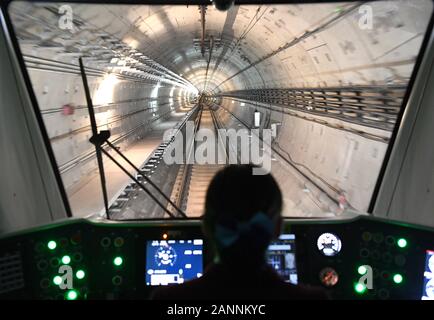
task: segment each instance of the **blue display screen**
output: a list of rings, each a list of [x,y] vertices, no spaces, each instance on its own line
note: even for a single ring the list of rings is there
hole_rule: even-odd
[[[286,281],[294,284],[298,284],[298,278],[296,266],[295,251],[295,234],[282,234],[277,241],[272,242],[268,248],[267,253],[267,260],[269,265]]]
[[[434,300],[434,251],[430,250],[426,250],[426,258],[424,274],[424,283],[423,287],[422,300]]]
[[[188,280],[201,277],[203,272],[203,239],[196,239],[194,240],[156,240],[148,241],[146,247],[146,285],[156,286],[160,285],[179,284]]]

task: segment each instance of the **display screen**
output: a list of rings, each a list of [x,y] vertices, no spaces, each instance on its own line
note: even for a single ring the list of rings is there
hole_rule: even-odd
[[[268,262],[286,282],[297,284],[298,282],[296,263],[295,248],[295,234],[284,234],[280,236],[278,241],[272,242],[268,248],[267,253],[267,260]]]
[[[423,289],[422,300],[434,300],[434,251],[432,250],[427,250],[426,253],[424,276]]]
[[[179,284],[191,279],[202,277],[203,267],[203,239],[196,239],[194,240],[156,240],[148,241],[146,247],[146,284],[153,286],[173,284]]]

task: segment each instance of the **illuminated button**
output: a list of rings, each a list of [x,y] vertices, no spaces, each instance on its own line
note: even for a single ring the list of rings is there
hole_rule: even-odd
[[[355,292],[359,294],[363,294],[366,290],[366,286],[364,284],[360,283],[356,283],[354,287]]]
[[[66,294],[66,299],[69,300],[76,300],[78,298],[78,294],[76,290],[69,290]]]
[[[403,248],[405,248],[408,244],[407,240],[405,238],[401,238],[397,240],[397,243],[398,247]]]
[[[53,241],[49,241],[47,245],[47,246],[50,250],[54,250],[57,246],[57,243],[56,242],[52,240]]]
[[[163,237],[163,238],[165,241],[168,237],[167,233],[164,233],[162,237]]]
[[[398,284],[402,283],[403,280],[403,276],[400,274],[395,274],[393,277],[393,279],[394,283]]]
[[[358,268],[358,272],[361,276],[362,275],[366,274],[367,270],[367,269],[366,267],[362,265],[363,266],[359,266]]]
[[[78,270],[76,273],[77,280],[78,279],[83,279],[85,276],[85,272],[82,270]]]
[[[339,277],[337,273],[333,268],[327,267],[323,269],[320,272],[319,276],[321,281],[323,285],[327,287],[331,287],[337,284]]]
[[[123,260],[122,257],[118,257],[120,256],[116,257],[115,257],[113,261],[113,264],[116,266],[121,266],[123,264]]]
[[[63,264],[67,264],[66,265],[70,263],[71,261],[71,260],[70,256],[66,255],[64,256],[63,256],[61,260]]]
[[[62,282],[62,278],[59,276],[55,276],[53,279],[53,283],[56,285],[60,285]]]

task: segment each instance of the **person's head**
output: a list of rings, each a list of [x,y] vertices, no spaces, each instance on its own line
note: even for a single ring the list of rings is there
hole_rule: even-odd
[[[207,192],[205,205],[204,224],[205,232],[213,243],[221,261],[225,263],[252,262],[263,262],[266,250],[272,239],[280,234],[282,201],[282,195],[278,184],[270,174],[262,175],[252,175],[253,165],[230,165],[218,172],[210,183]]]

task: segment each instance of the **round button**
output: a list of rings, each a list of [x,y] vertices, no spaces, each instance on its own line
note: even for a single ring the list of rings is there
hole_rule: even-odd
[[[106,248],[110,246],[111,242],[111,239],[109,237],[105,237],[103,238],[102,238],[100,242],[101,246]]]
[[[385,263],[389,263],[391,262],[393,257],[392,256],[389,252],[387,252],[383,254],[382,259]]]
[[[122,277],[118,275],[117,275],[113,277],[112,280],[113,285],[114,285],[118,286],[122,284]]]
[[[372,240],[372,234],[369,232],[365,231],[364,233],[363,231],[362,238],[365,242],[366,240],[367,242]]]
[[[77,253],[74,253],[73,257],[74,261],[81,262],[83,258],[83,255],[79,252],[75,252]]]
[[[381,256],[379,251],[375,250],[371,252],[371,257],[375,260],[379,260]]]
[[[368,257],[370,253],[369,249],[365,248],[362,248],[359,253],[361,257],[366,258]]]
[[[122,237],[118,237],[114,239],[114,243],[115,247],[122,247],[124,243],[124,239]]]
[[[60,246],[63,247],[67,247],[69,243],[68,239],[66,238],[61,238],[59,241]]]
[[[40,242],[38,242],[35,246],[35,248],[34,246],[35,251],[40,252],[42,252],[45,248],[44,244]]]
[[[406,262],[406,259],[404,255],[396,255],[394,260],[396,265],[400,266],[404,266]]]
[[[388,290],[383,288],[379,290],[378,291],[378,297],[383,300],[388,299],[390,296],[390,294]]]
[[[73,245],[77,245],[77,244],[81,243],[81,234],[79,233],[74,234],[71,238],[71,242]]]
[[[50,284],[50,280],[47,278],[43,278],[40,282],[40,286],[43,290],[44,289],[48,288]]]
[[[333,268],[327,267],[320,271],[319,276],[321,282],[324,286],[329,287],[335,286],[339,280],[339,275]]]
[[[59,264],[59,259],[57,258],[51,258],[50,261],[50,265],[53,267],[57,267]]]
[[[379,243],[383,242],[384,238],[383,234],[381,233],[376,233],[373,238],[374,242]]]
[[[392,236],[387,236],[385,240],[386,245],[391,246],[395,244],[395,238]]]
[[[48,263],[47,261],[43,259],[44,260],[39,260],[37,263],[37,268],[42,271],[46,269],[48,267]]]

